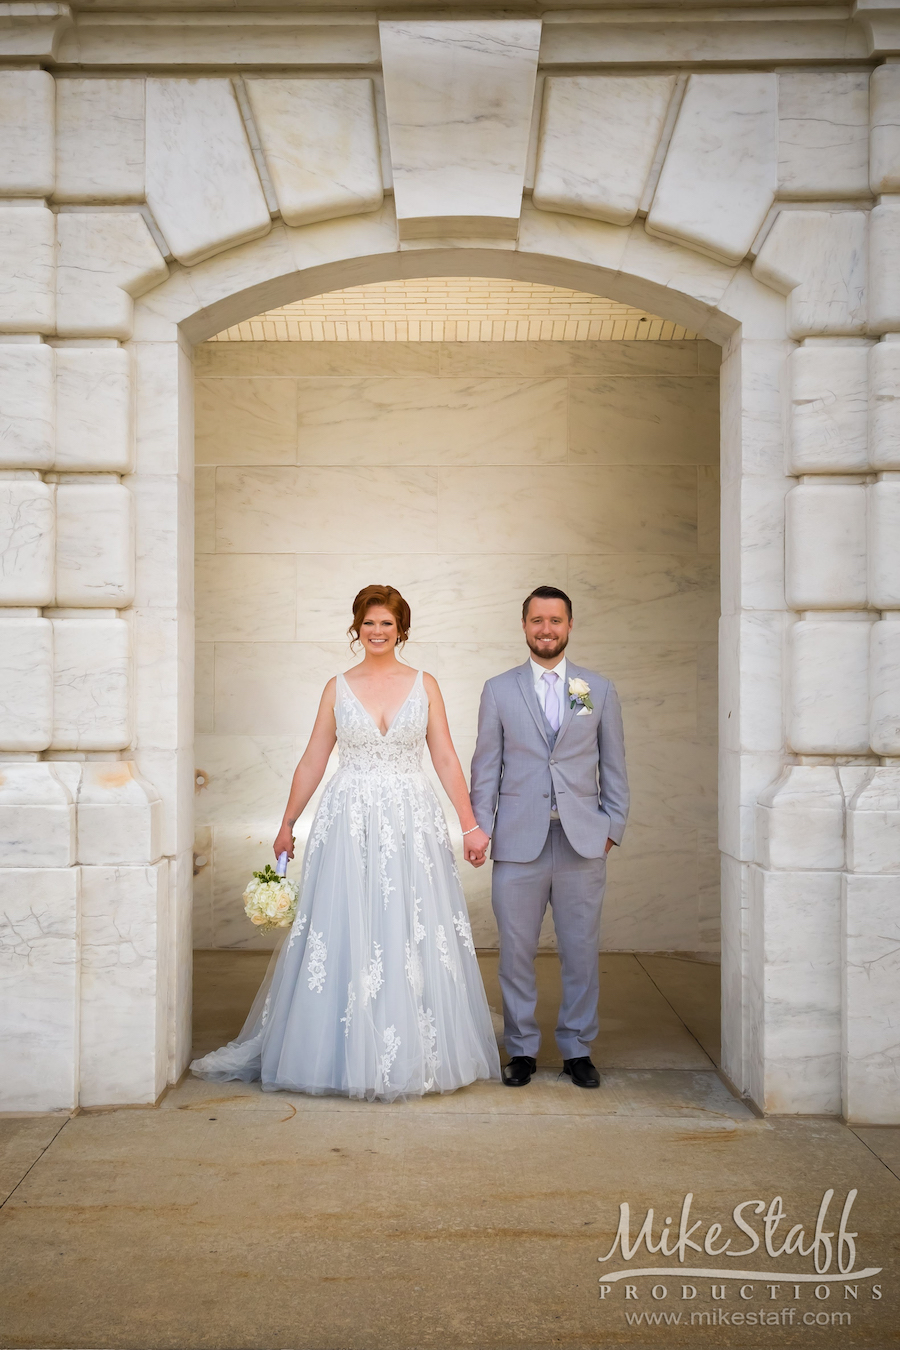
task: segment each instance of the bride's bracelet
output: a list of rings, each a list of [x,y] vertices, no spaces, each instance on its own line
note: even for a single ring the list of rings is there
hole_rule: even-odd
[[[469,829],[462,832],[463,837],[474,832],[481,828],[477,824]]]

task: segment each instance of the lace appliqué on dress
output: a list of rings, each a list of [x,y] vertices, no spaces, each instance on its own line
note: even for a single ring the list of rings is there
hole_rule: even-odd
[[[397,1055],[401,1042],[396,1033],[396,1027],[392,1025],[385,1028],[383,1035],[385,1050],[380,1062],[383,1082],[384,1087],[390,1087],[390,1070]]]
[[[361,981],[363,996],[363,1006],[367,1005],[370,1000],[374,1000],[383,983],[383,972],[382,947],[376,942],[373,949],[374,955],[370,959],[367,967],[361,971]]]
[[[327,957],[327,949],[321,932],[317,932],[310,930],[307,952],[308,956],[307,972],[308,976],[308,986],[311,991],[321,993],[324,987],[326,975],[325,961]]]
[[[473,957],[476,955],[476,951],[472,935],[471,925],[467,917],[463,911],[460,911],[453,916],[453,922],[460,940]]]

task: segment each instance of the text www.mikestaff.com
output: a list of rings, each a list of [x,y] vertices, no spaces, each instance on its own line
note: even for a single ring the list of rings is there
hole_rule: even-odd
[[[679,1325],[702,1326],[755,1326],[766,1327],[779,1325],[792,1326],[842,1326],[851,1324],[851,1314],[847,1312],[808,1311],[800,1314],[793,1309],[785,1309],[780,1312],[770,1311],[728,1313],[721,1309],[706,1311],[691,1311],[689,1315],[682,1312],[645,1311],[641,1312],[624,1312],[628,1326],[665,1326]]]

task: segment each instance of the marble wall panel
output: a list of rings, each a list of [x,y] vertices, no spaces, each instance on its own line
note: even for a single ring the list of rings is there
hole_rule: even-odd
[[[195,473],[195,549],[197,554],[210,553],[215,550],[215,491],[216,469],[211,467],[197,469]]]
[[[134,743],[137,748],[175,749],[190,744],[192,725],[189,705],[186,700],[173,698],[174,691],[190,689],[193,664],[193,645],[185,642],[185,626],[190,616],[154,609],[133,611],[134,655]]]
[[[56,552],[56,602],[59,606],[94,608],[100,607],[123,608],[130,604],[134,595],[134,519],[132,494],[122,484],[112,481],[101,483],[60,483],[56,490],[57,547]]]
[[[570,379],[569,414],[569,462],[609,464],[718,464],[719,435],[718,379],[713,377],[684,379],[655,377],[638,380],[631,378]]]
[[[785,587],[787,602],[794,610],[837,609],[865,609],[867,604],[866,489],[864,485],[807,483],[792,488],[785,500]]]
[[[146,81],[146,198],[174,256],[185,265],[192,265],[227,247],[260,237],[270,230],[271,220],[237,101],[229,79],[155,79]]]
[[[54,350],[45,344],[4,343],[0,339],[0,469],[49,469],[53,464],[55,428],[54,383]]]
[[[691,74],[647,221],[648,231],[694,246],[728,262],[737,263],[745,256],[771,205],[776,188],[777,160],[777,79],[773,73]]]
[[[895,335],[887,335],[869,351],[869,452],[871,468],[888,471],[900,469],[900,342]]]
[[[394,192],[401,238],[454,234],[467,227],[469,233],[514,238],[521,205],[532,114],[541,28],[539,19],[466,18],[380,20],[379,26]]]
[[[21,70],[5,69],[0,74],[0,190],[6,197],[43,198],[52,193],[54,185],[54,122],[55,82],[52,75],[43,69]]]
[[[578,631],[585,627],[602,636],[604,641],[715,642],[719,615],[719,561],[712,556],[645,554],[571,554],[568,559],[568,585],[563,587],[572,599]]]
[[[870,485],[868,492],[868,592],[871,605],[878,610],[900,610],[900,480],[895,476]]]
[[[82,867],[81,995],[80,1006],[80,1105],[153,1104],[165,1085],[167,1064],[165,1028],[166,994],[166,916],[168,897],[168,862],[147,867],[97,866]]]
[[[56,201],[77,203],[140,202],[144,199],[144,81],[140,79],[69,78],[56,80],[56,183],[53,195]]]
[[[832,765],[793,765],[785,768],[779,779],[761,794],[756,808],[759,861],[768,870],[800,871],[821,869],[842,870],[844,863],[844,793],[836,771]]]
[[[0,333],[53,333],[56,323],[56,217],[44,206],[30,207],[0,206],[0,253],[4,260],[4,283],[0,293]]]
[[[847,866],[849,871],[864,874],[900,873],[900,767],[885,765],[867,771],[863,780],[849,801],[846,820],[847,830]]]
[[[30,752],[46,750],[50,744],[53,720],[53,633],[50,621],[37,616],[36,611],[33,617],[0,618],[0,749],[13,752]]]
[[[558,552],[677,552],[695,549],[697,534],[697,469],[685,466],[569,466],[557,468],[521,466],[513,477],[500,468],[441,469],[439,548],[458,548],[476,553],[533,551],[537,528],[543,545]]]
[[[849,874],[845,876],[842,906],[843,1021],[842,1036],[843,1112],[851,1123],[897,1125],[900,1096],[900,1063],[897,1056],[896,1028],[900,1013],[897,996],[900,989],[900,876],[870,876]]]
[[[869,89],[865,71],[794,71],[778,73],[778,196],[790,199],[818,199],[853,198],[868,195]]]
[[[238,464],[293,464],[297,462],[297,387],[295,381],[277,378],[252,377],[229,380],[215,379],[198,379],[195,383],[195,462],[199,465]]]
[[[891,614],[890,618],[872,625],[871,639],[870,694],[871,701],[870,718],[870,744],[874,753],[886,756],[900,756],[900,615]]]
[[[0,1050],[4,1067],[0,1083],[0,1109],[24,1112],[72,1110],[77,1104],[78,1041],[80,868],[0,868]],[[41,1074],[34,1074],[35,1063],[40,1062]]]
[[[106,618],[53,619],[54,675],[52,749],[57,750],[118,750],[129,746],[132,734],[130,696],[131,673],[130,630],[126,621]]]
[[[373,467],[218,468],[216,483],[217,547],[220,552],[308,552],[373,550],[390,537],[392,548],[419,554],[435,546],[438,520],[438,473],[435,469],[410,467],[385,472]],[[402,530],[396,529],[396,521],[403,520]]]
[[[378,209],[383,201],[383,190],[373,82],[368,79],[247,79],[246,88],[283,220],[292,227]]]
[[[299,382],[299,462],[306,464],[509,464],[565,462],[566,455],[566,385],[562,379],[466,379],[414,377],[383,377],[321,380],[305,379]]]
[[[868,466],[867,399],[869,348],[864,345],[803,345],[791,354],[791,418],[789,468],[795,474],[849,472],[865,472]]]
[[[298,597],[296,587],[296,563],[293,555],[229,554],[201,555],[196,556],[195,591],[197,611],[196,637],[198,641],[289,641],[294,639]]]
[[[128,351],[118,348],[64,347],[56,350],[56,420],[57,426],[55,468],[62,471],[129,473],[132,465],[132,397],[131,360]]]
[[[75,862],[75,806],[72,795],[51,764],[9,761],[0,764],[0,864],[4,867],[66,867]]]
[[[721,494],[720,470],[718,465],[700,464],[698,468],[698,549],[700,554],[718,556],[720,550]]]
[[[894,196],[881,199],[869,214],[869,328],[872,333],[883,334],[900,330],[900,271],[897,266],[900,255],[900,199]]]
[[[109,762],[87,762],[81,768],[77,794],[77,845],[79,862],[91,866],[115,864],[154,864],[161,858],[163,817],[162,801],[155,787],[140,775],[133,761],[120,760]]]
[[[534,204],[541,209],[585,216],[627,226],[636,216],[657,149],[676,82],[675,74],[644,74],[623,76],[549,76],[545,79],[533,196]]]
[[[54,489],[42,481],[34,471],[21,471],[21,477],[0,479],[0,605],[40,606],[52,603],[54,590],[53,569],[56,529]]]
[[[790,664],[790,707],[788,725],[788,742],[798,754],[859,754],[867,752],[869,745],[868,705],[868,680],[870,624],[858,621],[830,621],[824,620],[804,620],[792,626],[789,636]]]

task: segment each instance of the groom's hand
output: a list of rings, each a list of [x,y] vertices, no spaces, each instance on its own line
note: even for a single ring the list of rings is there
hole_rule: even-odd
[[[490,841],[490,837],[483,830],[477,829],[465,838],[465,858],[474,868],[484,865],[486,858],[486,851]]]

